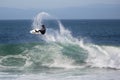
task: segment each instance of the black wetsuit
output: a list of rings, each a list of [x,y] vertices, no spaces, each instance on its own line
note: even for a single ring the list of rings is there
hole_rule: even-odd
[[[44,35],[45,34],[45,30],[39,30],[41,33],[42,34]]]
[[[42,25],[42,29],[40,30],[38,31],[40,31],[42,35],[44,35],[46,31],[46,29],[44,25]]]

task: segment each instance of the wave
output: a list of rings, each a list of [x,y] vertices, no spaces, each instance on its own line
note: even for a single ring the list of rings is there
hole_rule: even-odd
[[[44,42],[36,43],[23,44],[16,48],[18,45],[14,45],[13,51],[13,53],[15,52],[15,54],[10,54],[2,55],[0,57],[0,69],[7,68],[27,69],[34,68],[40,68],[44,67],[51,68],[64,68],[68,69],[73,68],[81,68],[90,67],[107,68],[111,68],[120,69],[120,47],[118,46],[117,46],[97,45],[87,41],[83,38],[77,38],[73,37],[71,31],[65,28],[59,20],[57,20],[58,25],[58,29],[57,30],[53,28],[47,28],[47,33],[43,36],[41,36],[37,35],[44,40]],[[39,17],[42,16],[44,14],[49,14],[44,12],[45,13],[41,13],[36,17],[40,18],[40,22],[42,19]],[[5,46],[6,50],[5,52],[2,47],[1,52],[2,53],[4,54],[8,49],[8,48],[9,47]],[[35,25],[35,21],[34,23],[35,27],[39,27],[40,25],[39,26]],[[14,48],[19,50],[14,51]],[[9,48],[10,51],[12,48]],[[38,21],[39,23],[39,18]],[[36,24],[38,24],[37,22]],[[41,25],[41,22],[40,23]],[[34,26],[33,27],[34,29]],[[12,47],[13,45],[11,46]]]

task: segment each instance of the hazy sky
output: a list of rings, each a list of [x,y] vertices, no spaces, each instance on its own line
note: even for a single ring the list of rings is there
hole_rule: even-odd
[[[87,6],[97,4],[120,4],[120,0],[0,0],[0,7],[4,7],[15,8],[26,9],[35,8],[39,9],[37,8],[46,9],[61,8],[68,7],[74,7],[83,6]]]
[[[51,13],[59,18],[72,19],[120,19],[120,0],[0,0],[0,19],[30,19],[38,13],[42,11],[46,11],[51,14]]]

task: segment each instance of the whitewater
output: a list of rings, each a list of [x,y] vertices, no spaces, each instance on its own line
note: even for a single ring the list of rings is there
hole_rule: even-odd
[[[41,24],[45,24],[47,30],[45,35],[39,35],[29,34],[33,36],[36,36],[39,42],[35,43],[31,43],[27,44],[28,43],[18,45],[16,44],[12,45],[12,46],[20,48],[18,52],[17,50],[17,54],[1,55],[0,56],[0,80],[67,80],[65,79],[74,80],[118,80],[120,79],[119,75],[120,73],[119,68],[120,70],[120,46],[110,45],[100,45],[93,43],[88,38],[80,36],[78,37],[73,36],[72,32],[63,25],[62,22],[49,14],[45,12],[40,12],[42,13],[37,14],[34,18],[31,29],[41,28]],[[52,27],[48,24],[49,21],[53,21],[50,23],[56,27]],[[7,47],[11,47],[10,43]],[[5,51],[1,51],[1,53],[4,52]]]
[[[49,43],[54,43],[52,44],[56,46],[55,47],[59,47],[57,48],[58,50],[52,53],[58,52],[59,57],[60,56],[59,54],[65,55],[61,52],[63,48],[64,50],[64,46],[67,47],[74,46],[72,47],[76,46],[84,51],[85,52],[79,52],[81,53],[85,53],[83,54],[88,56],[87,57],[84,62],[85,62],[87,66],[105,68],[112,68],[119,69],[120,67],[120,54],[119,56],[120,51],[119,47],[111,46],[106,46],[102,45],[102,46],[97,45],[87,42],[84,41],[84,38],[82,38],[78,39],[72,36],[71,31],[70,31],[64,27],[60,21],[56,19],[56,21],[59,27],[58,26],[58,30],[54,30],[54,29],[49,30],[49,27],[48,30],[45,36],[43,36],[44,41],[48,42]],[[42,19],[47,16],[47,17],[51,16],[47,13],[43,12],[39,14],[35,17],[34,23],[37,22],[36,24],[40,23],[38,27],[42,24]],[[73,66],[72,64],[74,63],[74,59],[70,59],[69,61],[69,57],[67,60],[67,56],[64,57],[66,57],[65,61],[67,61],[67,62],[65,62],[63,61],[63,65],[65,63],[65,64],[70,66],[70,63],[71,65],[72,66]],[[58,62],[54,61],[55,63],[52,64],[56,64],[60,66],[60,65],[59,61],[60,61],[63,59],[59,60],[58,59]],[[56,50],[54,47],[53,52],[55,50]],[[62,44],[62,46],[60,45],[58,44]],[[35,24],[32,25],[36,26]],[[69,63],[66,63],[68,62],[71,62]],[[84,57],[86,56],[81,56]]]

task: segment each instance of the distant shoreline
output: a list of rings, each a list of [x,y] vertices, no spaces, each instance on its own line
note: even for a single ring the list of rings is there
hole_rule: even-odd
[[[120,19],[57,19],[60,20],[120,20]],[[17,20],[19,21],[22,20],[20,21],[25,20],[34,20],[32,19],[0,19],[0,21],[16,21]],[[53,20],[52,18],[51,20]]]

